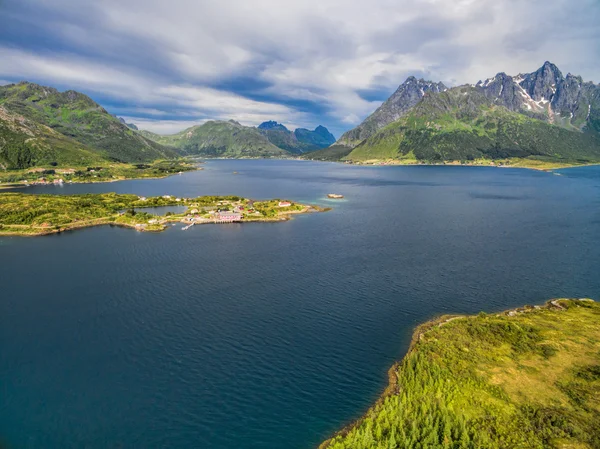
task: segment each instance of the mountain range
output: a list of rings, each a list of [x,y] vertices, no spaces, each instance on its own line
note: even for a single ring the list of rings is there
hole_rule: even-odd
[[[73,90],[61,92],[54,88],[27,82],[0,86],[0,169],[20,169],[43,165],[60,166],[82,166],[110,162],[135,163],[193,155],[209,157],[287,157],[326,147],[335,142],[335,138],[321,125],[314,130],[300,129],[291,132],[286,127],[275,122],[265,122],[258,128],[244,126],[234,121],[212,121],[190,128],[171,136],[161,136],[148,131],[138,130],[137,126],[109,113],[89,97]]]
[[[318,126],[314,131],[300,128],[292,132],[283,125],[274,121],[264,122],[256,128],[245,126],[233,120],[227,121],[209,121],[201,125],[197,125],[184,130],[176,134],[164,136],[141,130],[140,134],[158,143],[178,149],[182,154],[207,157],[287,157],[325,148],[335,142],[335,138],[324,126]]]
[[[142,130],[120,118],[112,115],[86,95],[70,90],[64,92],[27,82],[0,86],[0,169],[21,169],[39,165],[66,166],[82,166],[111,161],[133,163],[191,155],[210,157],[280,157],[299,156],[318,160],[419,162],[516,160],[520,163],[549,162],[568,165],[600,162],[600,86],[569,73],[565,77],[554,64],[547,62],[534,72],[510,76],[503,72],[474,84],[449,88],[442,83],[409,77],[376,111],[355,128],[343,134],[337,141],[325,127],[319,125],[313,130],[299,128],[292,132],[285,125],[269,120],[256,127],[244,126],[234,121],[210,121],[169,136],[163,136]]]
[[[54,88],[41,86],[33,83],[21,82],[0,87],[0,166],[6,169],[26,168],[31,166],[44,164],[61,165],[86,165],[100,160],[119,162],[138,162],[175,157],[179,154],[175,149],[163,146],[144,137],[128,127],[86,95],[73,91],[60,92]]]
[[[442,84],[409,77],[378,109],[355,128],[343,134],[337,142],[329,148],[312,153],[306,156],[313,159],[360,161],[381,160],[429,161],[433,162],[482,159],[497,160],[511,158],[561,162],[566,164],[600,162],[600,85],[583,81],[581,77],[570,74],[564,76],[554,64],[546,62],[535,72],[512,76],[502,73],[475,84],[448,88]]]
[[[313,131],[303,128],[298,128],[293,132],[289,131],[284,125],[273,121],[267,121],[258,126],[261,133],[266,136],[269,141],[278,147],[288,151],[293,154],[299,154],[321,149],[330,146],[336,141],[334,136],[324,127],[319,125]]]
[[[148,131],[140,131],[141,135],[160,144],[177,149],[181,154],[192,156],[237,158],[242,157],[280,157],[289,156],[288,152],[272,144],[257,128],[244,126],[233,120],[227,121],[208,121],[201,125],[197,125],[184,130],[176,134],[165,136],[152,133]]]

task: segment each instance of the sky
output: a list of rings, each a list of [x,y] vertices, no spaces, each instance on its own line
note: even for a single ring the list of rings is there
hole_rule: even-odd
[[[86,93],[112,113],[149,130],[163,134],[173,133],[210,119],[232,119],[253,127],[268,119],[284,123],[288,128],[326,126],[337,136],[355,126],[381,104],[410,75],[454,85],[477,82],[502,71],[512,75],[535,70],[549,59],[565,73],[570,72],[600,83],[600,0],[589,0],[465,0],[49,0],[0,0],[0,84],[25,80],[64,89],[73,89]]]

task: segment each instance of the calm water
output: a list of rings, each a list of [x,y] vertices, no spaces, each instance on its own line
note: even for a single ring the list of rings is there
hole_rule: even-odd
[[[198,226],[184,232],[175,227],[159,234],[104,227],[39,238],[0,238],[0,436],[10,448],[203,448],[310,449],[348,421],[359,416],[385,387],[388,366],[405,353],[414,325],[442,313],[492,311],[561,296],[600,298],[600,167],[564,170],[562,176],[517,169],[446,167],[355,167],[336,164],[286,161],[213,161],[204,170],[162,180],[143,180],[107,184],[30,188],[27,192],[71,193],[113,191],[150,195],[238,194],[256,198],[280,197],[335,206],[330,213],[302,216],[287,223],[210,226]],[[344,194],[347,200],[336,202],[324,199],[331,192]]]

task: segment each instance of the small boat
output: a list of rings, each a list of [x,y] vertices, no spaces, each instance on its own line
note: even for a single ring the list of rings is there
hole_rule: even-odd
[[[335,194],[331,193],[327,195],[329,199],[330,198],[335,199],[340,199],[344,198],[344,196],[340,194]]]

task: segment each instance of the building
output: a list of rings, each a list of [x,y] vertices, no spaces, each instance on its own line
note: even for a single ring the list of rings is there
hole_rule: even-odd
[[[237,222],[242,220],[242,214],[238,212],[231,212],[226,211],[222,212],[218,212],[215,216],[215,220],[218,222]]]
[[[287,207],[291,206],[291,202],[287,201],[280,201],[279,203],[279,207]]]

